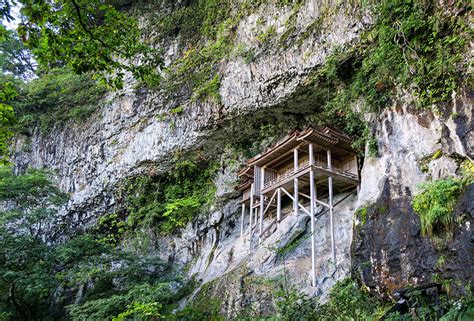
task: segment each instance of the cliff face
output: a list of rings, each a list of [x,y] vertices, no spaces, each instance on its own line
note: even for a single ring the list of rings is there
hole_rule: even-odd
[[[368,206],[365,222],[358,221],[355,226],[355,236],[352,244],[354,275],[359,278],[368,286],[382,295],[389,294],[410,284],[430,283],[435,273],[447,279],[457,280],[464,284],[472,283],[472,258],[473,250],[471,226],[473,222],[473,209],[472,186],[462,196],[455,211],[455,216],[466,215],[466,220],[456,226],[455,236],[449,243],[444,251],[449,266],[440,268],[437,263],[441,254],[427,237],[422,237],[419,217],[414,213],[411,203],[412,197],[420,191],[419,184],[428,180],[460,175],[458,163],[460,157],[473,157],[472,144],[473,140],[472,127],[473,112],[472,105],[472,93],[460,93],[456,97],[444,114],[421,113],[411,107],[408,98],[381,114],[377,126],[377,133],[380,153],[379,157],[366,159],[362,172],[363,179],[357,207]],[[457,110],[462,116],[454,119],[448,115]]]
[[[371,26],[372,20],[369,13],[360,6],[343,4],[324,4],[313,0],[304,2],[295,14],[292,8],[270,4],[262,6],[239,22],[235,29],[237,42],[255,48],[254,59],[248,63],[241,56],[231,56],[219,64],[220,84],[219,90],[220,102],[183,99],[165,91],[138,91],[132,83],[123,92],[109,96],[106,105],[82,125],[70,123],[44,134],[37,130],[31,138],[31,152],[17,152],[14,159],[18,167],[48,167],[57,170],[60,187],[72,195],[65,214],[76,217],[78,226],[87,228],[101,215],[123,207],[114,191],[127,178],[138,175],[156,175],[169,171],[178,154],[181,159],[196,152],[219,160],[221,165],[216,182],[217,191],[215,205],[176,235],[167,237],[154,237],[149,250],[177,267],[187,267],[188,273],[209,284],[197,296],[213,295],[224,299],[223,312],[230,316],[249,308],[261,315],[272,314],[271,292],[259,279],[273,278],[285,273],[292,284],[309,293],[325,296],[336,281],[352,273],[375,291],[387,295],[397,288],[429,281],[436,269],[437,253],[427,238],[421,236],[419,220],[411,208],[410,201],[420,182],[458,174],[458,158],[474,157],[472,127],[473,113],[471,92],[452,93],[454,100],[441,115],[417,110],[408,94],[400,93],[394,104],[378,115],[371,115],[368,120],[373,126],[378,144],[378,156],[364,158],[359,195],[353,194],[337,206],[335,213],[337,264],[335,268],[331,263],[328,215],[322,215],[317,222],[318,287],[310,287],[311,261],[308,218],[291,216],[283,222],[280,229],[261,244],[240,237],[240,216],[239,195],[235,192],[238,164],[230,150],[233,144],[244,139],[257,140],[261,125],[278,124],[282,135],[312,115],[318,115],[320,102],[314,86],[309,85],[312,74],[324,65],[331,52],[339,48],[357,47],[363,32]],[[456,235],[450,246],[450,275],[463,282],[472,281],[472,233],[469,229],[473,219],[472,194],[471,188],[458,207],[469,219],[457,228]],[[293,15],[292,37],[301,40],[284,47],[271,40],[263,46],[256,38],[257,30],[271,28],[278,37],[288,30],[287,20]],[[363,224],[354,218],[355,209],[369,205],[383,207],[384,211],[368,210],[367,221]],[[429,161],[426,173],[419,166],[439,150],[443,151],[441,157]],[[297,244],[288,254],[280,255],[274,249]],[[176,44],[172,42],[166,52],[170,62],[176,53]],[[270,17],[261,25],[261,16]],[[21,146],[23,138],[19,137],[16,145]],[[318,20],[317,28],[309,27]],[[256,141],[263,147],[266,141]],[[242,161],[244,156],[238,155],[237,160]],[[336,201],[345,196],[337,194]]]

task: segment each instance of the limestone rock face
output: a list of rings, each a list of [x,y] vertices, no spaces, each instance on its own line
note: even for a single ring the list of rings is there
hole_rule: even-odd
[[[110,95],[105,105],[83,125],[70,123],[43,134],[37,129],[31,138],[31,152],[20,151],[24,140],[19,136],[14,161],[20,170],[30,166],[57,169],[60,188],[72,195],[65,214],[76,218],[78,227],[88,227],[102,214],[124,206],[115,198],[114,190],[124,179],[136,175],[155,175],[170,170],[175,155],[186,155],[196,152],[220,159],[222,166],[216,179],[217,192],[215,205],[181,231],[180,235],[169,237],[151,237],[150,253],[178,268],[183,267],[206,284],[193,298],[209,295],[222,297],[228,303],[221,309],[230,317],[250,308],[250,315],[271,315],[273,311],[271,288],[252,284],[253,280],[272,279],[286,275],[292,284],[309,294],[325,297],[334,283],[353,272],[369,287],[384,294],[410,283],[420,283],[430,279],[438,256],[429,241],[420,235],[419,220],[410,207],[410,199],[417,191],[417,185],[431,177],[435,179],[458,174],[457,156],[474,158],[472,123],[473,114],[471,93],[457,93],[450,109],[459,115],[456,119],[415,110],[411,98],[400,93],[398,102],[374,119],[379,150],[379,156],[364,159],[359,194],[353,193],[335,208],[336,266],[331,261],[328,213],[322,213],[316,222],[317,287],[311,287],[311,252],[309,220],[306,214],[289,215],[275,232],[259,245],[247,236],[240,237],[241,213],[239,195],[235,190],[238,166],[230,164],[228,154],[215,155],[217,148],[234,142],[235,137],[256,137],[261,120],[289,126],[300,118],[317,111],[318,103],[308,90],[309,75],[323,65],[331,52],[340,47],[349,48],[357,44],[364,30],[370,27],[371,17],[363,8],[335,1],[328,3],[316,0],[307,0],[297,15],[292,37],[300,37],[316,19],[320,21],[319,29],[310,31],[300,42],[284,46],[270,43],[267,48],[259,46],[252,62],[246,63],[242,57],[231,57],[219,66],[221,76],[221,105],[210,101],[182,102],[171,93],[136,91],[130,83],[121,94]],[[471,188],[459,206],[459,211],[470,214],[471,225],[460,226],[451,246],[452,274],[458,273],[463,281],[472,278],[472,233],[473,197]],[[291,14],[291,9],[267,5],[240,22],[236,28],[237,42],[255,46],[254,29],[260,14],[270,17],[266,23],[275,27],[277,36],[285,32],[285,22]],[[370,211],[366,225],[354,220],[355,209],[377,203],[385,212]],[[296,246],[283,255],[277,251],[291,244]],[[183,113],[172,113],[170,109],[183,106]],[[442,157],[430,159],[439,149]],[[171,53],[177,51],[173,44],[166,52]],[[419,166],[426,162],[425,173]],[[346,196],[336,194],[336,201]],[[243,226],[248,227],[248,215]]]
[[[465,215],[466,223],[457,226],[454,236],[444,253],[436,250],[428,238],[422,236],[419,218],[413,211],[411,204],[412,197],[419,192],[419,184],[431,178],[436,179],[458,175],[459,157],[473,157],[472,148],[474,142],[472,138],[473,119],[472,98],[468,92],[455,97],[452,108],[463,116],[454,120],[445,116],[411,110],[409,103],[395,106],[382,114],[377,129],[380,157],[366,159],[362,173],[362,183],[358,203],[359,207],[367,206],[366,222],[357,222],[352,246],[354,274],[373,290],[383,295],[390,296],[396,290],[412,284],[430,283],[435,274],[466,284],[473,281],[474,246],[472,242],[474,235],[471,228],[473,221],[472,207],[474,203],[471,186],[460,200],[454,216]],[[450,266],[442,268],[436,265],[441,254]]]

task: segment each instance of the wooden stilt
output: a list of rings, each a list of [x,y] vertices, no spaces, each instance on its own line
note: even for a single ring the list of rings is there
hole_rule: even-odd
[[[252,223],[254,208],[253,202],[254,198],[254,184],[251,184],[251,188],[250,203],[250,212],[249,225],[248,232],[249,230],[249,235],[251,238],[252,224]]]
[[[310,174],[310,204],[311,226],[311,243],[312,265],[312,274],[311,272],[312,280],[312,286],[315,287],[316,285],[316,246],[315,223],[315,201],[316,195],[315,190],[314,175],[314,171],[311,167]],[[313,146],[311,143],[309,146],[309,154],[310,164],[313,164]]]
[[[334,266],[336,267],[336,257],[334,227],[333,203],[333,179],[330,175],[328,178],[329,200],[330,223],[331,242],[331,246],[332,258]],[[332,170],[332,166],[331,151],[327,149],[327,158],[328,166],[329,170]]]
[[[252,228],[253,229],[257,226],[258,220],[259,209],[257,206],[254,211],[254,216],[253,223],[254,221]]]
[[[244,233],[244,226],[245,210],[245,203],[242,203],[242,207],[241,222],[241,237],[243,237]]]
[[[277,193],[277,228],[279,227],[281,218],[281,190],[282,189],[278,188]]]
[[[350,141],[348,136],[335,129],[326,127],[321,130],[316,130],[309,128],[303,131],[296,130],[292,132],[272,147],[246,161],[247,167],[239,172],[239,176],[243,180],[237,188],[243,192],[243,200],[247,200],[250,186],[249,235],[260,242],[275,230],[273,218],[273,210],[276,206],[276,229],[282,228],[281,221],[287,213],[283,213],[282,204],[282,196],[288,197],[294,208],[287,214],[301,215],[309,214],[311,221],[311,284],[318,287],[316,275],[317,270],[316,235],[316,215],[320,216],[329,214],[329,225],[331,242],[331,258],[336,270],[337,264],[336,260],[337,256],[335,240],[335,218],[334,208],[345,199],[355,192],[356,185],[360,185],[360,169],[356,153],[347,145]],[[247,202],[242,207],[241,235],[244,235]],[[303,203],[310,201],[310,209],[299,203],[300,195]],[[264,226],[263,219],[270,216],[272,222]],[[336,203],[334,196],[336,192],[341,194]],[[351,189],[350,193],[343,197],[342,193]],[[327,154],[326,163],[323,154],[326,149]],[[291,170],[291,157],[293,157],[293,170]],[[308,162],[306,162],[306,152],[309,152]],[[250,242],[251,247],[258,245]],[[326,186],[329,187],[326,195]],[[302,160],[300,166],[299,156]],[[331,161],[334,155],[334,163]],[[306,192],[308,186],[310,191]]]
[[[294,214],[298,216],[298,179],[296,176],[294,179],[294,197],[293,201]],[[299,163],[298,156],[298,150],[296,147],[294,150],[294,172],[296,173],[298,170]]]
[[[263,166],[261,169],[261,178],[260,176],[261,181],[260,185],[261,189],[260,194],[260,210],[259,233],[259,238],[263,237],[262,236],[263,229],[263,225],[264,205],[264,195],[262,192],[265,180],[265,169]]]

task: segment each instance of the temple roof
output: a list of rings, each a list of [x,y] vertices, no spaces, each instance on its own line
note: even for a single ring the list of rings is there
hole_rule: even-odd
[[[246,180],[240,184],[236,187],[237,190],[241,190],[241,191],[249,189],[251,187],[252,181],[248,180]]]
[[[248,167],[240,172],[245,173],[251,171],[253,176],[253,169],[249,169],[249,167],[253,167],[253,165],[262,166],[283,156],[295,148],[312,143],[316,149],[322,150],[329,149],[333,150],[336,157],[345,157],[356,153],[351,146],[352,140],[346,133],[336,129],[327,126],[319,130],[309,127],[302,131],[295,130],[273,145],[269,147],[261,153],[247,160],[246,163]]]
[[[275,144],[265,150],[261,153],[247,160],[246,163],[249,166],[258,165],[262,165],[272,160],[277,157],[285,154],[296,147],[301,144],[297,139],[301,133],[298,131],[293,131]]]
[[[247,166],[238,172],[238,174],[239,178],[244,179],[253,178],[254,176],[254,168],[252,167]]]

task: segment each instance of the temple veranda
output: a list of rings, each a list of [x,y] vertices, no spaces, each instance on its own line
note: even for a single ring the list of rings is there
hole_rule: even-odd
[[[286,215],[298,215],[302,213],[310,216],[311,220],[312,269],[311,274],[311,285],[316,285],[315,228],[315,220],[321,215],[329,214],[332,261],[336,265],[336,252],[334,236],[334,217],[337,213],[336,206],[353,193],[357,191],[360,183],[358,161],[356,153],[351,146],[352,142],[351,138],[341,131],[329,127],[325,127],[319,130],[308,128],[302,131],[296,130],[290,133],[281,140],[261,153],[247,160],[245,168],[239,172],[240,184],[238,188],[242,193],[242,201],[241,236],[251,238],[257,232],[259,243],[269,236],[286,216],[282,216],[282,204],[292,203],[292,211]],[[348,193],[337,203],[333,203],[333,196],[337,193]],[[249,215],[249,221],[248,226],[244,226],[245,215]],[[317,213],[316,209],[318,205],[324,207],[324,211]],[[269,221],[264,229],[264,219]]]

